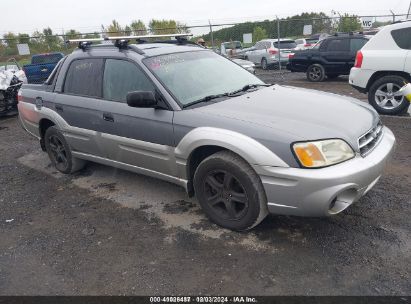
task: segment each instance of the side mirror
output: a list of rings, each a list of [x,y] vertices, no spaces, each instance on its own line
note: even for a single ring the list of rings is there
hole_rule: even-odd
[[[155,95],[152,91],[135,91],[133,92],[129,92],[126,97],[127,104],[131,107],[142,108],[155,108],[157,105],[157,101]]]

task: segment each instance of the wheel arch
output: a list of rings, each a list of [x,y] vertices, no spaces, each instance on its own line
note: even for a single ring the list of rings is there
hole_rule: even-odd
[[[196,169],[202,160],[215,153],[224,150],[230,151],[238,155],[251,165],[259,165],[277,167],[288,167],[290,166],[286,163],[273,152],[263,145],[254,139],[240,133],[224,129],[209,127],[200,127],[191,131],[183,138],[175,149],[176,161],[186,165],[184,174],[188,181],[188,186],[189,194],[192,186],[192,178]]]
[[[378,80],[380,78],[387,76],[399,76],[404,78],[409,81],[411,81],[411,76],[410,74],[403,71],[377,71],[372,75],[368,81],[366,88],[366,89],[368,93],[370,89],[374,82]]]
[[[49,128],[52,126],[55,126],[56,124],[55,122],[48,118],[43,118],[39,120],[39,125],[40,143],[41,147],[43,151],[46,151],[45,146],[44,137],[47,130]]]

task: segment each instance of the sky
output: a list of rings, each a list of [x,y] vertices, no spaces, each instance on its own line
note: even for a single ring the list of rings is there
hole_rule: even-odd
[[[60,34],[70,29],[75,29],[81,32],[88,32],[99,31],[102,25],[109,25],[114,18],[122,25],[129,24],[132,20],[141,19],[147,23],[151,19],[174,19],[190,25],[205,25],[210,20],[214,23],[224,23],[273,19],[277,16],[281,18],[305,12],[324,12],[331,15],[331,11],[361,15],[383,15],[390,14],[390,9],[399,14],[407,14],[410,0],[312,0],[194,0],[85,0],[81,1],[75,0],[38,0],[34,1],[28,0],[20,1],[0,0],[1,9],[0,36],[10,31],[15,33],[22,32],[30,34],[36,30],[41,30],[46,27],[51,27],[53,31]]]

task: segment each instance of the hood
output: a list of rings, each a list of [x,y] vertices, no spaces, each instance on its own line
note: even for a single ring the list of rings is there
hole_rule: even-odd
[[[379,117],[375,110],[367,104],[348,97],[341,96],[334,94],[305,89],[276,85],[252,92],[220,102],[197,108],[192,110],[208,115],[236,121],[241,123],[243,130],[238,131],[248,133],[250,128],[267,132],[269,128],[275,135],[280,134],[289,138],[292,142],[336,138],[342,139],[349,143],[354,150],[358,151],[357,139],[378,123]]]

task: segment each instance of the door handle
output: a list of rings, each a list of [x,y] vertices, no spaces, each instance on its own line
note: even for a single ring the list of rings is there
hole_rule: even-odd
[[[112,114],[110,113],[103,113],[103,119],[106,121],[110,122],[114,122],[114,118]]]

